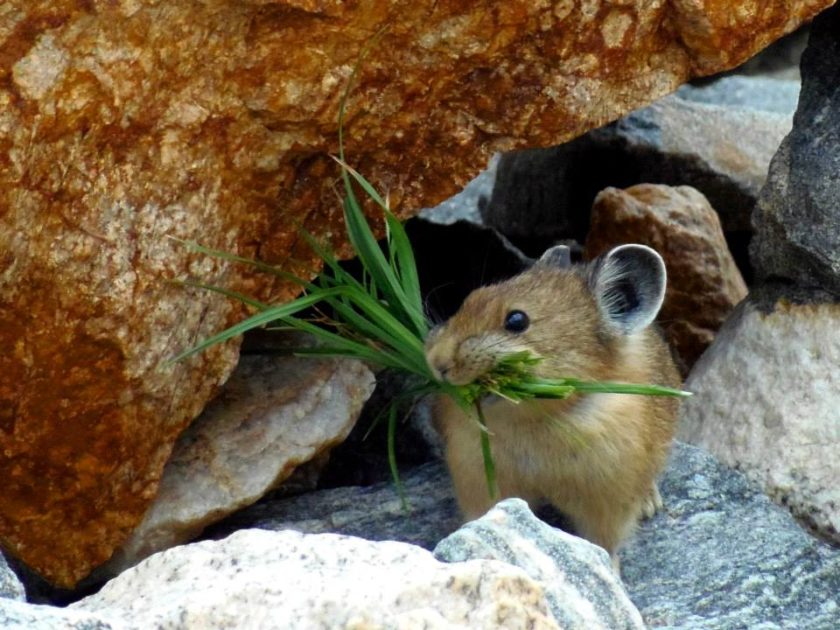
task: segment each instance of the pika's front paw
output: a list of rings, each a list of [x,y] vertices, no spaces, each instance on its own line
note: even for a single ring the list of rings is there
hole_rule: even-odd
[[[656,483],[654,482],[648,494],[642,502],[642,517],[645,519],[651,519],[663,506],[663,502]]]

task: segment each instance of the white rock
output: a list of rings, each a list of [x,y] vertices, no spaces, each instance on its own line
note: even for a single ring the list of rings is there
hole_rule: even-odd
[[[749,297],[733,313],[712,345],[696,365],[684,387],[695,395],[683,404],[679,438],[710,450],[726,463],[743,470],[763,485],[769,495],[826,534],[840,540],[840,379],[840,304],[795,304],[782,300],[775,301],[772,313],[763,313]]]
[[[7,630],[111,630],[115,627],[99,616],[81,611],[77,611],[42,605],[34,605],[19,601],[0,598],[0,628]]]
[[[542,586],[516,567],[492,559],[449,564],[436,561],[428,551],[399,542],[375,542],[332,534],[308,535],[290,531],[243,530],[221,541],[206,541],[158,553],[108,583],[100,592],[72,605],[73,609],[97,614],[122,629],[167,628],[276,628],[280,629],[339,628],[367,629],[498,628],[559,628],[548,610]]]
[[[523,500],[513,498],[502,501],[481,518],[468,523],[439,543],[435,549],[435,557],[448,561],[461,561],[471,559],[493,559],[505,561],[522,569],[546,587],[546,597],[553,615],[564,628],[584,628],[588,630],[639,630],[645,627],[640,613],[628,597],[618,575],[614,572],[607,552],[590,542],[549,526],[535,517]]]
[[[155,501],[132,536],[101,573],[114,575],[151,554],[191,539],[211,523],[255,501],[290,475],[298,465],[308,461],[343,441],[353,426],[375,383],[373,374],[357,361],[310,359],[291,357],[242,356],[239,365],[221,393],[180,437],[166,466]]]

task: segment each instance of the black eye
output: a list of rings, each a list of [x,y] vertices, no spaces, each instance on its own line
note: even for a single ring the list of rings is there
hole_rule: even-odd
[[[505,318],[504,326],[507,331],[515,333],[520,333],[524,331],[528,328],[530,323],[528,315],[524,311],[515,310],[508,313]]]

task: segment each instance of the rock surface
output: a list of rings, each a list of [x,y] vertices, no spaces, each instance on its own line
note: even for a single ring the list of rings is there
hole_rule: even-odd
[[[507,236],[534,257],[555,240],[572,238],[584,243],[590,224],[590,208],[597,193],[608,187],[624,188],[641,183],[655,183],[675,186],[690,185],[704,194],[720,216],[723,229],[738,248],[737,256],[747,261],[746,243],[752,231],[750,217],[765,180],[771,160],[791,126],[791,112],[780,113],[774,110],[768,86],[759,79],[744,79],[753,97],[752,102],[719,102],[711,88],[704,88],[686,98],[679,94],[668,96],[611,124],[558,147],[509,153],[501,157],[492,197],[482,213],[485,223]]]
[[[645,627],[638,611],[628,598],[619,578],[613,569],[608,554],[602,549],[582,539],[548,526],[533,515],[525,502],[520,499],[509,499],[499,503],[483,517],[468,523],[438,544],[434,551],[436,558],[449,562],[488,559],[500,560],[521,568],[532,578],[544,585],[550,609],[561,627],[614,630]]]
[[[840,95],[836,87],[840,81],[840,8],[835,7],[813,22],[809,44],[802,56],[802,85],[799,106],[795,114],[793,129],[780,148],[771,165],[767,183],[756,207],[753,219],[757,235],[751,246],[751,254],[760,278],[783,278],[805,286],[828,289],[840,295],[840,213],[837,208],[840,197]]]
[[[445,465],[441,462],[431,462],[401,475],[409,505],[409,512],[404,511],[397,491],[392,481],[364,487],[352,486],[319,491],[289,498],[267,499],[237,513],[207,530],[206,536],[218,539],[241,529],[256,528],[277,531],[290,529],[306,533],[334,533],[365,538],[372,541],[398,540],[432,550],[441,539],[456,530],[462,522]]]
[[[22,602],[0,599],[0,626],[6,630],[117,630],[121,626],[113,625],[99,615],[49,606],[27,604]]]
[[[25,593],[23,585],[14,572],[9,566],[1,551],[0,553],[0,598],[6,598],[16,600],[25,600]]]
[[[108,583],[100,592],[72,605],[72,609],[96,614],[123,628],[180,627],[241,628],[405,628],[559,628],[548,610],[542,586],[519,569],[498,561],[477,561],[453,564],[438,562],[428,551],[398,542],[373,542],[330,534],[306,535],[291,531],[275,532],[246,529],[224,540],[196,543],[156,554]]]
[[[108,572],[118,573],[153,553],[192,539],[208,525],[241,508],[251,504],[288,477],[298,464],[312,460],[342,441],[350,431],[375,384],[373,375],[367,367],[356,361],[305,359],[289,356],[243,356],[236,370],[219,395],[178,439],[163,474],[158,495],[136,530],[107,566]]]
[[[649,184],[642,184],[623,190],[608,187],[597,196],[593,205],[591,228],[586,242],[585,257],[591,260],[620,244],[632,242],[648,245],[662,255],[667,267],[668,279],[665,300],[658,317],[667,340],[680,357],[683,376],[713,340],[716,333],[730,312],[747,294],[747,287],[728,249],[717,214],[702,194],[688,186],[673,187]]]
[[[683,404],[679,435],[681,439],[707,448],[728,464],[743,470],[760,483],[771,496],[824,534],[840,540],[840,461],[837,457],[840,437],[840,304],[821,303],[816,295],[806,303],[800,303],[802,296],[766,289],[754,293],[736,311],[721,330],[716,341],[696,365],[684,387],[695,394]]]
[[[733,66],[831,4],[832,0],[775,1],[734,13],[716,3],[633,2],[588,10],[571,2],[454,3],[369,0],[358,2],[291,0],[210,1],[134,0],[89,3],[71,0],[9,0],[0,7],[0,265],[0,477],[8,481],[0,501],[0,540],[56,584],[71,585],[112,554],[148,509],[175,438],[227,378],[236,360],[235,341],[173,366],[163,361],[240,317],[242,311],[216,295],[186,291],[166,281],[186,275],[265,297],[289,298],[291,285],[278,286],[225,263],[190,256],[171,236],[283,264],[304,274],[314,259],[297,235],[301,226],[326,238],[341,233],[333,191],[336,115],[342,90],[363,48],[387,25],[367,59],[349,105],[348,131],[351,161],[383,189],[403,215],[447,197],[498,150],[563,141],[674,89],[688,77]]]
[[[840,624],[840,551],[813,538],[794,522],[787,511],[775,506],[757,486],[699,449],[677,443],[670,465],[660,484],[665,509],[643,525],[622,554],[622,573],[628,592],[650,627],[689,630],[720,628],[793,629],[808,628],[831,630]]]

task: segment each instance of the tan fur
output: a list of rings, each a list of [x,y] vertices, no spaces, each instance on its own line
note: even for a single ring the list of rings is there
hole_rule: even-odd
[[[547,502],[567,516],[580,534],[614,554],[642,514],[652,514],[661,503],[655,479],[663,467],[675,429],[678,401],[672,398],[611,394],[578,395],[563,401],[538,401],[516,404],[500,400],[484,404],[501,497],[523,497],[533,508]],[[679,386],[679,378],[668,349],[655,330],[648,328],[630,337],[617,333],[603,322],[582,272],[537,266],[509,281],[475,290],[452,319],[432,333],[427,344],[427,358],[432,368],[455,384],[469,383],[495,363],[499,356],[525,348],[544,358],[538,369],[543,376]],[[461,510],[466,518],[476,518],[492,506],[485,480],[477,423],[446,396],[436,403],[436,422],[446,442],[446,455]],[[515,335],[504,330],[504,316],[513,309],[526,312],[532,322],[527,330]]]

